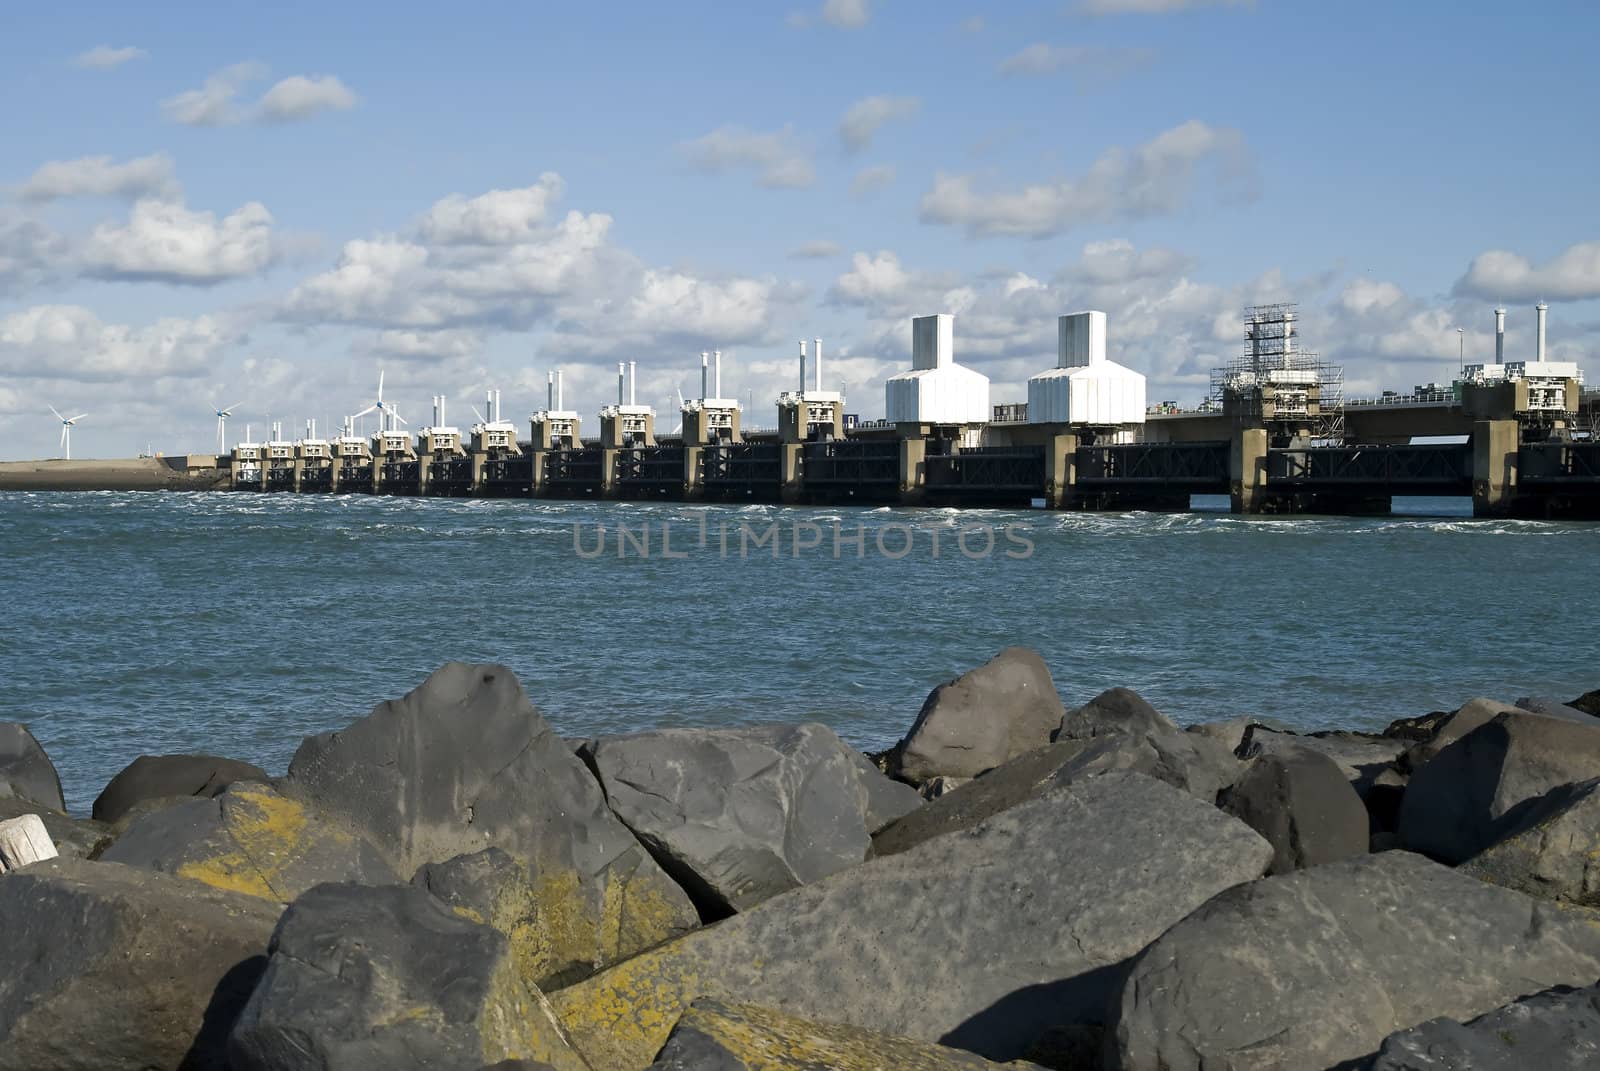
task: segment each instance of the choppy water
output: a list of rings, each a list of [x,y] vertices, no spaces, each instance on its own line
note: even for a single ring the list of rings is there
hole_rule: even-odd
[[[1215,512],[1183,515],[874,510],[296,496],[0,493],[0,720],[28,721],[61,769],[70,808],[84,811],[105,781],[136,754],[202,750],[252,760],[280,773],[302,736],[341,725],[410,688],[446,659],[504,661],[563,733],[573,736],[657,726],[818,719],[862,747],[896,739],[932,686],[1014,642],[1042,650],[1069,705],[1115,684],[1131,685],[1182,722],[1253,713],[1308,727],[1381,727],[1394,717],[1453,706],[1474,695],[1572,697],[1600,684],[1594,576],[1600,525],[1470,520],[1461,502],[1416,503],[1433,517],[1246,519]],[[651,557],[617,556],[617,524],[651,527]],[[782,545],[740,556],[740,523],[760,536],[776,521]],[[574,552],[574,524],[587,553],[607,525],[606,553],[590,560]],[[661,557],[662,523],[671,524],[672,559]],[[865,553],[848,540],[863,526]]]

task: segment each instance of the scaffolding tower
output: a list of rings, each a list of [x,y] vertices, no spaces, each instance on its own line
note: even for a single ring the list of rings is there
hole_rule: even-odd
[[[1308,437],[1315,441],[1343,443],[1345,430],[1342,365],[1325,362],[1319,354],[1297,348],[1298,313],[1295,302],[1247,306],[1243,311],[1245,350],[1241,356],[1212,371],[1210,402],[1234,416],[1237,422],[1264,425],[1277,438]]]

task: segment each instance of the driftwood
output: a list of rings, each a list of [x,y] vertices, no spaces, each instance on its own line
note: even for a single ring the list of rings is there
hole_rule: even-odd
[[[38,861],[56,858],[58,853],[42,820],[37,814],[26,814],[0,823],[0,872],[11,871]]]

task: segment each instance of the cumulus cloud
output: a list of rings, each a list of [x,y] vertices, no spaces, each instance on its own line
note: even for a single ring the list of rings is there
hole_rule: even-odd
[[[68,241],[44,223],[0,207],[0,292],[20,292],[48,281],[61,273],[69,253]]]
[[[263,96],[259,104],[257,116],[263,122],[288,122],[304,119],[324,111],[349,109],[357,103],[357,97],[335,75],[296,76],[283,79],[271,87]]]
[[[84,246],[82,257],[85,273],[103,279],[131,281],[158,281],[187,285],[209,285],[261,272],[274,261],[271,213],[259,202],[250,202],[220,220],[212,212],[191,210],[178,203],[142,199],[134,204],[127,223],[108,223],[95,227]]]
[[[870,96],[857,101],[844,114],[839,127],[840,136],[846,147],[852,151],[860,151],[868,146],[879,129],[888,122],[909,118],[920,109],[920,100],[912,96]]]
[[[1099,16],[1133,14],[1166,14],[1188,9],[1196,9],[1210,7],[1229,7],[1250,8],[1255,6],[1255,0],[1079,0],[1075,9],[1082,14]]]
[[[873,165],[864,168],[855,175],[851,184],[851,193],[856,196],[864,196],[887,187],[894,182],[897,173],[894,165]]]
[[[489,245],[514,244],[534,239],[546,218],[550,205],[561,198],[565,186],[559,175],[546,171],[533,186],[504,190],[493,190],[472,198],[452,195],[437,202],[422,220],[419,231],[425,240],[441,244],[474,244]]]
[[[869,0],[826,0],[819,11],[793,11],[786,18],[788,25],[795,28],[806,28],[819,21],[840,29],[853,30],[863,28],[870,20],[871,13]]]
[[[190,126],[221,126],[242,121],[246,115],[236,104],[236,97],[246,85],[265,76],[266,68],[256,61],[245,61],[222,69],[208,77],[200,88],[184,91],[163,101],[162,110],[171,121]]]
[[[1574,244],[1544,263],[1536,266],[1528,258],[1509,251],[1495,250],[1483,253],[1474,258],[1467,271],[1455,285],[1455,294],[1491,300],[1528,300],[1579,301],[1600,298],[1600,241],[1587,241]]]
[[[775,132],[758,132],[734,125],[726,125],[680,146],[691,167],[703,172],[716,173],[752,168],[758,172],[758,184],[767,188],[799,188],[811,186],[815,181],[814,166],[789,126]]]
[[[826,240],[813,240],[805,243],[791,250],[788,255],[791,259],[824,259],[837,256],[842,251],[840,246],[835,242]]]
[[[1170,249],[1158,248],[1139,249],[1127,239],[1113,239],[1087,243],[1083,248],[1080,260],[1066,270],[1067,277],[1075,281],[1093,285],[1115,285],[1141,280],[1164,279],[1176,277],[1187,271],[1192,263],[1189,257]]]
[[[103,323],[93,311],[78,305],[39,305],[0,319],[0,368],[22,378],[62,377],[85,381],[121,380],[132,377],[197,376],[212,368],[229,337],[218,321],[208,315],[192,319],[165,318],[145,327]]]
[[[146,198],[170,198],[180,192],[172,160],[163,152],[116,163],[108,155],[86,156],[71,160],[49,162],[39,167],[17,193],[23,200],[43,202],[67,197],[88,196]]]
[[[1049,237],[1086,223],[1146,218],[1178,212],[1191,202],[1202,168],[1214,169],[1221,187],[1237,185],[1248,168],[1248,155],[1241,132],[1191,119],[1130,150],[1117,147],[1102,154],[1082,176],[1053,183],[1032,185],[1015,192],[979,193],[971,176],[939,174],[919,203],[923,222],[962,226],[973,236],[1015,235],[1038,238]]]
[[[381,331],[366,341],[361,349],[366,355],[382,360],[395,360],[411,362],[446,363],[465,361],[479,355],[484,347],[484,334],[476,329],[446,329],[435,330],[395,329]]]
[[[133,46],[117,47],[100,45],[79,54],[72,61],[73,65],[80,68],[102,70],[110,70],[136,59],[148,58],[148,53],[144,50]]]
[[[999,73],[1009,76],[1071,74],[1080,89],[1091,89],[1112,83],[1136,71],[1149,67],[1155,59],[1155,50],[1147,48],[1090,45],[1084,46],[1061,46],[1044,43],[1035,43],[1006,58],[998,67]]]

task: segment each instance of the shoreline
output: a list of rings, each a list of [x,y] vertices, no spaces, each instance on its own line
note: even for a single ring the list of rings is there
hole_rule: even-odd
[[[145,457],[129,459],[57,459],[0,462],[0,491],[196,491],[225,489],[228,482],[227,470],[216,468],[213,457],[177,455],[172,457]]]

